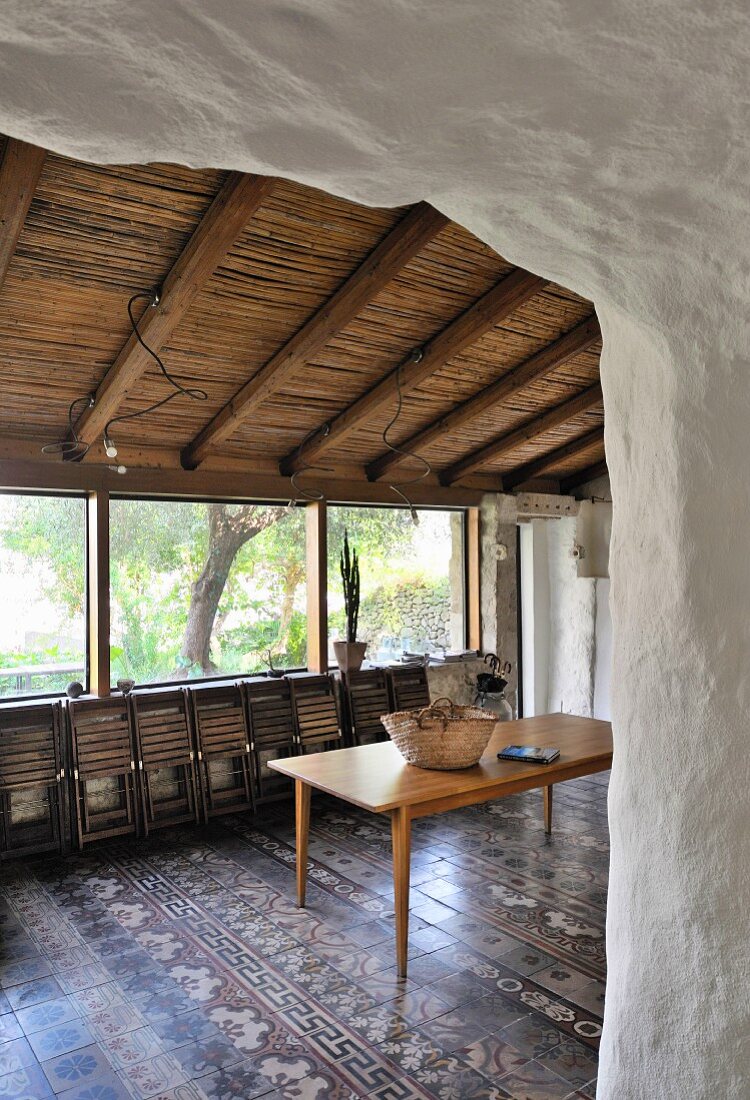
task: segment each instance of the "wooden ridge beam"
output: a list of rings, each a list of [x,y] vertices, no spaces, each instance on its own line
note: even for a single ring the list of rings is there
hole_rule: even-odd
[[[102,463],[63,463],[51,458],[42,458],[36,449],[35,459],[0,459],[0,487],[10,490],[95,491],[103,488],[115,494],[127,493],[193,499],[197,496],[235,501],[287,502],[300,493],[289,479],[276,474],[256,473],[250,468],[223,470],[203,468],[197,471],[186,471],[181,468],[128,467],[127,475],[118,475],[116,469]],[[362,469],[361,477],[340,475],[323,479],[316,477],[314,487],[324,493],[327,501],[337,504],[375,504],[383,506],[400,506],[388,484],[374,484],[366,480]],[[410,488],[410,497],[416,506],[445,508],[479,506],[486,492],[498,492],[502,486],[498,477],[488,485],[475,488],[464,486],[446,488],[434,483],[420,483]]]
[[[602,401],[601,385],[597,383],[581,393],[541,415],[535,417],[519,428],[497,437],[481,447],[473,451],[439,473],[440,483],[447,486],[471,473],[488,462],[504,455],[568,421],[578,415],[594,407]]]
[[[158,353],[170,339],[200,291],[223,260],[256,211],[275,186],[275,179],[232,172],[228,177],[162,283],[159,302],[155,307],[148,307],[139,322],[139,330],[144,341]],[[84,412],[76,428],[78,439],[90,444],[101,434],[127,394],[153,361],[132,333],[97,389],[93,406]]]
[[[512,489],[519,485],[536,477],[542,476],[562,461],[576,457],[596,443],[602,443],[604,436],[604,427],[598,427],[542,456],[503,475],[503,484],[505,488]]]
[[[546,375],[600,339],[601,334],[597,317],[593,315],[586,320],[524,361],[475,395],[434,421],[399,444],[400,448],[413,454],[418,453],[487,411],[488,407],[506,399],[538,379]],[[367,475],[372,480],[378,480],[403,461],[404,457],[389,451],[381,455],[367,466]]]
[[[498,283],[420,349],[421,357],[401,365],[401,393],[405,394],[417,387],[459,353],[469,347],[542,289],[548,281],[518,267]],[[283,473],[292,473],[334,446],[338,445],[372,416],[394,400],[397,394],[397,373],[400,368],[396,368],[329,422],[322,426],[317,435],[285,457],[279,466]]]
[[[587,482],[591,481],[608,474],[608,467],[605,459],[570,475],[560,481],[560,489],[561,493],[566,494],[571,490]]]
[[[46,156],[46,150],[13,138],[8,138],[0,170],[0,289],[3,284],[13,257],[36,189]]]
[[[244,420],[297,370],[312,359],[334,335],[346,327],[379,292],[398,274],[407,263],[449,223],[449,219],[426,203],[418,203],[410,210],[334,294],[291,338],[235,395],[198,434],[183,451],[182,462],[185,469],[194,469],[204,461],[211,449],[229,437]]]

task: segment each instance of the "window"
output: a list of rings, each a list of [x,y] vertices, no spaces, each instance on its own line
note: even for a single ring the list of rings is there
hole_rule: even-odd
[[[419,525],[415,527],[408,510],[401,508],[339,506],[328,509],[328,621],[329,645],[336,638],[344,638],[345,618],[339,563],[345,530],[360,559],[361,598],[358,638],[368,642],[367,659],[374,662],[384,662],[405,652],[422,653],[464,648],[465,643],[464,606],[464,528],[462,511],[418,510]]]
[[[111,664],[113,682],[120,678],[132,678],[139,684],[217,675],[240,675],[266,670],[270,661],[278,668],[300,667],[306,664],[305,528],[303,508],[288,510],[285,506],[140,499],[112,499],[110,512]]]
[[[82,497],[38,495],[0,494],[0,696],[60,693],[73,679],[87,684],[86,633],[86,502]]]

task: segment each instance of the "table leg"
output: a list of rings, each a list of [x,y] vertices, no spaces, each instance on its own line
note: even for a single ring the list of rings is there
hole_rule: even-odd
[[[295,781],[296,799],[296,861],[297,883],[297,903],[300,908],[304,908],[306,899],[307,863],[310,812],[311,786],[298,779]]]
[[[553,795],[553,785],[548,785],[543,788],[544,802],[544,830],[547,835],[551,835],[552,829],[552,817]]]
[[[400,807],[391,812],[392,833],[394,890],[395,906],[397,960],[398,977],[407,977],[408,931],[409,915],[410,863],[410,843],[411,823],[408,807]]]

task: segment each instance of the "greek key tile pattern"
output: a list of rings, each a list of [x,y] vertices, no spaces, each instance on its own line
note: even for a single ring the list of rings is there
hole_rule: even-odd
[[[409,979],[396,975],[389,821],[321,797],[315,799],[309,854],[308,908],[295,907],[293,807],[282,802],[258,815],[228,818],[201,829],[174,829],[141,841],[108,843],[67,859],[39,858],[0,868],[0,1098],[132,1100],[345,1100],[364,1096],[389,1100],[560,1100],[594,1096],[605,987],[604,933],[608,855],[605,774],[556,786],[554,836],[543,833],[540,793],[533,792],[415,822],[413,840]]]

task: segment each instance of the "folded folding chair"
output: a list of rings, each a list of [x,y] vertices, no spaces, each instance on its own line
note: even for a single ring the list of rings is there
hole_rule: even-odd
[[[200,820],[200,803],[197,790],[195,756],[193,745],[189,698],[185,689],[139,692],[131,696],[132,701],[139,791],[141,802],[144,836],[153,828]]]
[[[397,667],[388,669],[388,678],[390,682],[392,711],[418,710],[430,705],[430,694],[427,677],[427,671],[424,665],[413,667]]]
[[[354,745],[370,743],[386,740],[388,735],[380,720],[380,716],[392,711],[388,681],[385,669],[369,669],[344,674],[342,678],[350,738]]]
[[[242,695],[238,684],[196,687],[190,689],[204,816],[206,820],[213,816],[249,809],[253,811],[255,806],[252,780],[250,738]]]
[[[333,677],[323,674],[310,674],[288,676],[291,690],[300,747],[300,752],[319,751],[340,747],[343,743],[343,738],[339,713],[337,685]]]
[[[288,795],[291,788],[290,781],[267,768],[267,760],[296,754],[300,748],[289,680],[285,677],[246,680],[241,684],[247,710],[257,796],[259,802]]]
[[[106,698],[85,699],[68,702],[68,718],[73,774],[73,790],[74,804],[73,823],[76,842],[81,850],[86,843],[96,839],[137,832],[137,816],[135,774],[136,769],[130,709],[127,697],[113,696]]]
[[[65,779],[61,753],[61,711],[59,702],[0,708],[0,859],[50,851],[61,851],[66,847],[64,807]]]

